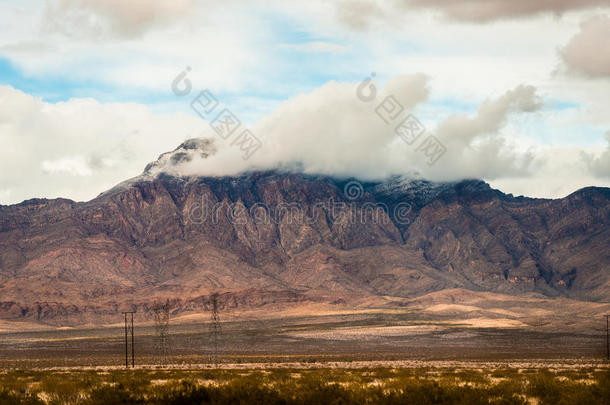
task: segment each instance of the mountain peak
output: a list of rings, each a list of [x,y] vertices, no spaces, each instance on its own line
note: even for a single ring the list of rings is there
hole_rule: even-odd
[[[196,158],[206,158],[216,153],[217,149],[213,139],[209,138],[192,138],[185,141],[172,151],[161,154],[156,161],[149,163],[144,170],[144,175],[155,175],[164,172],[173,172],[182,164],[191,161]]]

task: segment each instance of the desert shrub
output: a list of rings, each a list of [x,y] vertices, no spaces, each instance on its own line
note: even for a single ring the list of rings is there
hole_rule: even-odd
[[[509,368],[501,368],[503,369],[498,369],[494,370],[491,374],[491,377],[500,378],[517,378],[519,375],[518,370]]]
[[[587,372],[568,372],[556,373],[546,370],[529,373],[518,373],[514,370],[498,370],[487,373],[474,370],[438,370],[377,368],[353,370],[327,368],[323,369],[220,370],[119,370],[103,373],[93,371],[51,372],[44,371],[28,372],[11,371],[0,375],[0,405],[25,404],[48,404],[123,405],[163,404],[178,405],[187,404],[202,405],[233,404],[307,405],[326,404],[341,405],[438,404],[456,404],[525,405],[527,397],[537,398],[539,405],[595,404],[610,405],[610,371],[606,369]],[[494,374],[504,379],[495,383],[486,376]],[[210,386],[198,384],[201,379],[215,381]],[[583,383],[584,378],[594,378],[594,382]]]
[[[49,399],[49,404],[53,405],[57,404],[66,405],[76,404],[84,395],[85,390],[90,388],[89,382],[82,379],[80,373],[71,374],[64,373],[60,374],[50,374],[43,377],[40,384],[40,391],[46,394]]]
[[[144,397],[146,393],[150,390],[151,380],[156,379],[161,379],[170,378],[166,373],[152,372],[145,370],[117,370],[110,373],[110,384],[117,387],[119,389],[123,389],[128,392],[136,398]]]
[[[488,395],[493,399],[490,402],[497,405],[522,404],[528,403],[522,395],[524,388],[524,382],[517,377],[506,381],[502,381],[487,388]]]
[[[31,382],[35,381],[35,377],[34,377],[29,373],[17,371],[12,371],[4,374],[0,377],[0,390],[2,391],[25,394],[28,390],[28,386]]]
[[[606,405],[610,404],[610,369],[606,369],[606,370],[596,375],[597,385],[601,397],[606,399],[607,404]]]
[[[188,381],[178,381],[155,387],[152,391],[149,403],[153,403],[173,405],[210,404],[212,399],[208,391],[205,387],[198,387],[194,384]]]
[[[120,385],[114,386],[106,385],[95,388],[92,390],[88,398],[81,402],[86,405],[123,405],[142,404],[145,402],[140,399],[136,398],[123,386],[119,384]]]
[[[256,379],[246,377],[237,379],[220,387],[201,387],[189,381],[185,381],[173,382],[155,387],[151,392],[147,403],[163,405],[228,404],[285,404],[286,402],[281,399],[277,391],[266,387]]]
[[[494,398],[491,398],[489,404],[492,405],[524,405],[528,404],[528,401],[524,398],[516,394],[513,395],[509,397]]]
[[[599,404],[610,405],[610,391],[608,374],[610,371],[605,371],[607,373],[599,375],[595,384],[589,385],[568,380],[564,381],[560,381],[548,372],[542,372],[537,375],[530,377],[530,384],[528,390],[529,394],[539,399],[541,405]]]
[[[258,404],[281,405],[287,404],[285,400],[281,398],[278,392],[274,390],[249,379],[232,381],[224,386],[212,389],[211,394],[213,399],[212,404]]]
[[[0,390],[0,404],[5,405],[44,405],[44,402],[39,399],[34,395],[27,393],[14,393],[7,390]]]
[[[482,384],[489,384],[489,380],[487,376],[480,372],[475,370],[457,370],[459,371],[447,372],[440,374],[444,377],[448,377],[467,382]]]
[[[384,403],[391,404],[416,404],[420,405],[435,404],[469,404],[473,405],[484,404],[488,404],[486,393],[482,390],[466,386],[459,386],[451,384],[440,384],[436,381],[418,380],[414,380],[407,384],[399,391],[395,392],[388,398],[390,401]]]
[[[318,405],[327,404],[337,405],[350,404],[364,404],[364,397],[357,395],[355,389],[348,389],[343,386],[333,383],[328,383],[315,377],[309,377],[305,382],[292,392],[284,393],[286,399],[290,400],[290,403]]]

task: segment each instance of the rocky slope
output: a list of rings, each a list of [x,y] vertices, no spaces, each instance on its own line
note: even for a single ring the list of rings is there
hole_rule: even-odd
[[[144,175],[122,184],[88,202],[36,199],[10,206],[0,206],[0,318],[66,324],[96,322],[131,306],[145,311],[157,299],[172,299],[176,314],[205,308],[212,291],[221,292],[221,306],[234,308],[309,301],[335,303],[394,302],[453,287],[515,295],[532,293],[548,296],[607,302],[610,298],[610,188],[585,188],[559,200],[529,199],[504,194],[477,180],[441,184],[398,178],[375,183],[278,171],[246,173],[236,177],[188,177],[164,174],[157,161],[148,166]],[[197,153],[202,144],[190,142],[161,158],[175,165]]]

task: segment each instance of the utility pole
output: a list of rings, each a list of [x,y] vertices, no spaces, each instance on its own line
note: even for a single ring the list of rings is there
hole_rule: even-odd
[[[609,318],[610,320],[610,315],[606,315],[606,359],[610,360],[610,323]]]
[[[135,368],[135,349],[134,330],[134,325],[133,314],[134,314],[132,311],[131,316],[131,335],[132,355],[132,368]]]
[[[131,367],[134,368],[135,366],[135,348],[134,329],[134,325],[133,316],[136,311],[123,311],[124,319],[124,332],[125,354],[125,367],[129,369],[129,342],[128,338],[129,334],[129,330],[131,330]]]
[[[610,315],[606,315],[606,321],[607,325],[606,334],[606,344],[607,360],[610,360],[610,320],[609,322]]]

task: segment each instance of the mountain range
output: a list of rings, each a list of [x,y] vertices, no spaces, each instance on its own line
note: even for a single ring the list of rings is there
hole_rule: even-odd
[[[206,309],[211,293],[219,293],[223,308],[234,309],[309,303],[350,306],[403,306],[412,299],[445,290],[582,301],[604,303],[610,300],[610,188],[587,187],[560,199],[537,199],[504,194],[480,180],[439,183],[399,175],[379,182],[279,170],[253,171],[233,176],[185,176],[165,168],[214,153],[208,140],[193,139],[148,165],[142,175],[127,181],[84,203],[65,199],[33,199],[11,206],[0,206],[0,319],[64,325],[105,322],[127,307],[146,311],[158,300],[170,300],[177,315]]]

